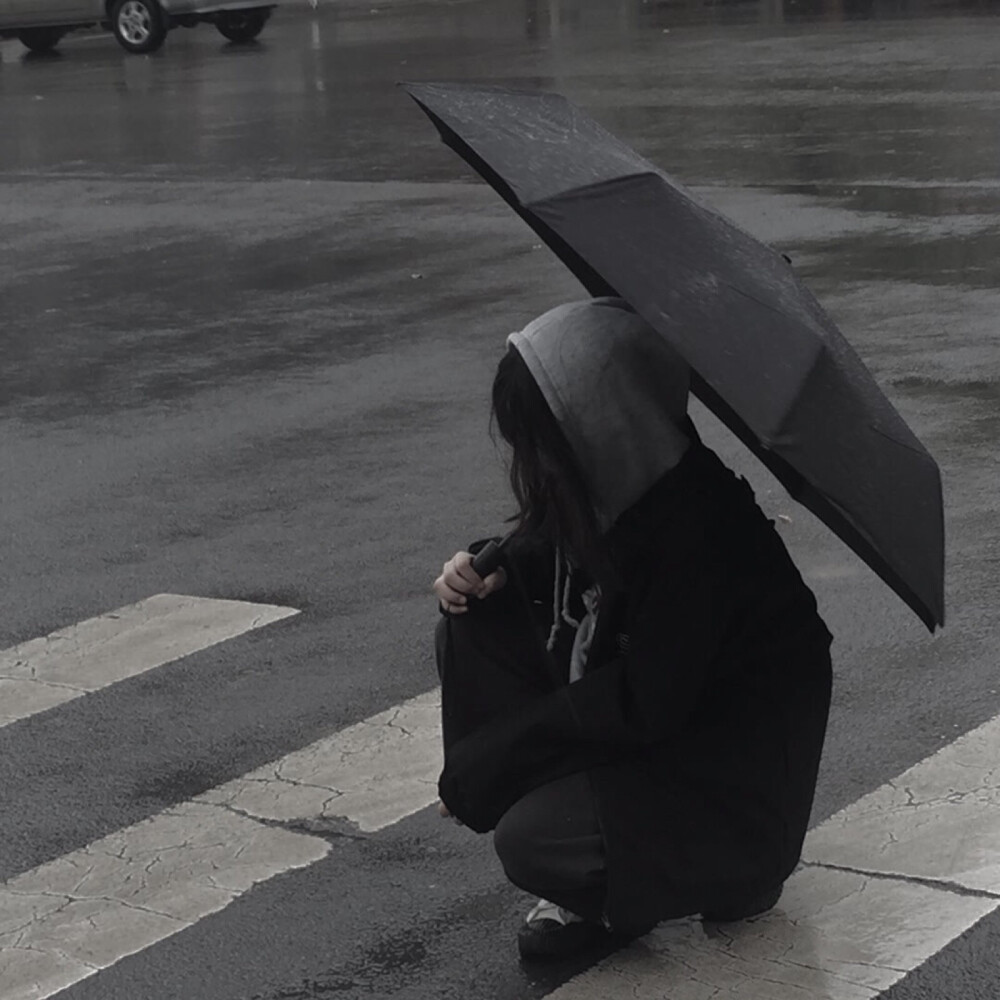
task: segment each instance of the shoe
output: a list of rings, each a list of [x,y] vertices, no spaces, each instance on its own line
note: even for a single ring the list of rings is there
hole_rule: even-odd
[[[564,958],[608,943],[613,940],[612,934],[602,925],[587,921],[554,903],[542,899],[531,909],[518,933],[518,948],[522,958],[530,960]]]
[[[702,913],[702,920],[710,922],[732,922],[758,916],[774,907],[782,894],[783,883],[776,888],[769,890],[739,904],[725,906],[717,910],[710,910]]]

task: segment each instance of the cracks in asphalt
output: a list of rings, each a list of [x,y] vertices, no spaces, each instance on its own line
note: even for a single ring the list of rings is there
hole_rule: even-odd
[[[360,832],[349,819],[341,817],[333,817],[297,818],[289,820],[280,820],[261,816],[228,803],[210,803],[215,808],[224,810],[268,828],[279,829],[298,834],[314,836],[333,842],[339,840],[370,841],[371,837]]]
[[[279,762],[274,768],[274,772],[275,780],[296,787],[311,788],[330,793],[330,798],[325,801],[323,806],[324,810],[328,802],[332,801],[336,798],[343,796],[344,792],[334,787],[306,781],[299,779],[289,777],[282,773],[283,767],[288,766],[291,762],[289,761]],[[258,780],[269,780],[267,779],[255,779]]]
[[[0,680],[17,681],[35,684],[45,687],[50,687],[62,691],[69,691],[79,694],[89,693],[90,689],[73,685],[68,683],[42,679],[36,676],[36,667],[30,666],[26,674],[5,672],[0,674]],[[19,667],[24,666],[25,661],[16,661],[10,669],[15,670]]]
[[[885,842],[880,846],[879,851],[880,854],[884,854],[891,846],[900,844],[899,838],[894,834],[892,830],[885,830],[886,838]]]
[[[55,909],[46,911],[42,914],[36,914],[25,924],[8,933],[18,932],[27,933],[31,927],[50,920],[77,903],[104,902],[119,905],[127,909],[138,911],[176,922],[184,926],[189,926],[191,922],[166,912],[119,897],[99,893],[79,895],[71,892],[62,892],[46,890],[21,890],[8,888],[4,891],[11,896],[28,899],[51,899],[63,901]],[[97,927],[92,914],[86,918],[92,926]]]
[[[916,807],[922,804],[917,798],[912,789],[908,786],[898,787],[891,779],[884,784],[895,790],[901,790],[907,796],[907,800],[904,804],[905,807]]]
[[[372,771],[401,760],[408,764],[423,752],[423,727],[410,721],[430,712],[422,703],[413,717],[401,706],[349,733],[342,751],[333,740],[259,770],[255,774],[199,794],[190,802],[166,807],[158,816],[166,820],[164,829],[133,842],[116,834],[77,853],[58,876],[58,891],[8,888],[10,927],[0,932],[4,950],[29,948],[61,963],[55,941],[67,927],[75,927],[86,937],[133,925],[137,935],[161,937],[190,926],[191,921],[159,909],[161,884],[174,881],[175,873],[211,902],[223,905],[247,890],[245,874],[230,876],[226,866],[253,860],[259,844],[275,842],[274,830],[309,838],[294,850],[314,861],[328,852],[332,843],[370,845],[375,839],[346,816],[326,815],[338,809],[338,800],[365,792],[374,780]],[[425,961],[430,944],[420,936],[405,935],[398,940],[380,942],[384,952],[368,954],[366,964],[310,986],[306,996],[366,988],[373,977],[394,976]],[[274,818],[254,813],[258,798],[279,814],[293,818]],[[344,790],[324,783],[344,776]],[[437,783],[410,775],[424,789]],[[79,969],[92,967],[67,956]],[[220,822],[226,834],[213,830]],[[252,885],[261,880],[251,871]],[[241,830],[241,821],[253,824]],[[20,961],[35,961],[25,954]]]
[[[904,803],[896,803],[888,807],[889,812],[899,809],[926,809],[945,804],[950,805],[962,803],[965,799],[984,794],[991,797],[986,800],[991,805],[997,788],[992,770],[983,776],[983,780],[974,787],[963,789],[953,788],[941,794],[922,798],[908,785],[898,785],[891,781],[884,783],[896,792],[901,792],[907,797]],[[981,766],[965,764],[949,760],[949,765],[976,771],[982,775],[983,771]]]
[[[227,807],[243,818],[322,836],[356,835],[358,825],[376,824],[375,829],[433,803],[420,801],[413,789],[433,789],[436,795],[440,736],[435,727],[427,724],[426,715],[437,717],[439,699],[426,705],[427,695],[366,720],[291,755],[199,796],[200,803]],[[400,802],[409,808],[392,817],[390,806],[378,806],[374,817],[365,819],[367,797],[377,786],[393,779],[386,777],[398,771],[403,776],[400,780]],[[427,774],[418,773],[425,763]]]
[[[799,947],[799,941],[791,940],[777,960],[778,964],[785,966],[802,969],[812,972],[820,972],[826,977],[857,987],[867,988],[871,985],[867,982],[856,980],[843,972],[818,964],[813,964],[803,961],[797,961],[789,956]],[[884,963],[867,962],[860,958],[855,957],[850,960],[849,965],[883,971],[888,971],[904,974],[907,970],[903,968]],[[760,981],[771,982],[778,982],[762,977]],[[867,885],[857,891],[863,892]]]
[[[397,708],[393,715],[386,723],[387,727],[398,730],[408,737],[413,737],[414,733],[402,726],[396,722],[402,710],[401,708]]]
[[[851,866],[805,860],[801,862],[803,868],[824,869],[858,875],[868,879],[906,883],[945,891],[961,896],[1000,901],[1000,893],[982,889],[977,889],[946,879],[909,875],[903,873],[875,871]],[[863,884],[860,888],[854,891],[863,892],[868,884]]]
[[[1000,780],[999,769],[984,770],[981,764],[970,764],[949,759],[948,766],[963,770],[974,771],[980,779],[969,787],[943,789],[936,794],[922,794],[909,785],[892,780],[886,781],[883,787],[893,790],[894,796],[883,793],[874,793],[874,801],[861,800],[828,821],[841,829],[846,829],[859,821],[915,811],[931,812],[939,807],[960,805],[968,801],[991,806],[995,804],[998,784]],[[899,796],[905,797],[905,801],[900,801]]]
[[[76,884],[75,884],[71,890],[72,895],[78,894],[86,881],[95,870],[95,866],[91,865],[87,869]]]
[[[43,949],[33,945],[19,943],[3,949],[9,953],[16,952],[23,952],[50,958],[54,956],[62,960],[66,963],[74,963],[94,973],[100,972],[105,967],[94,963],[56,947]]]

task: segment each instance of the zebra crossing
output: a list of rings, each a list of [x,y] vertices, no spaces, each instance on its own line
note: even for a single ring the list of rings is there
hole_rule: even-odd
[[[0,652],[0,727],[194,653],[251,630],[299,613],[296,609],[231,600],[216,600],[162,593]]]
[[[274,826],[336,819],[367,832],[378,830],[434,802],[440,762],[439,701],[433,691],[359,723],[215,789],[14,878],[0,887],[0,999],[42,1000],[226,906],[258,882],[324,858],[329,846],[324,839]],[[0,669],[13,688],[5,719],[9,722],[136,675],[235,636],[298,613],[294,608],[162,594],[20,645],[0,655]],[[46,703],[49,684],[56,700]]]
[[[790,879],[778,908],[757,920],[718,928],[693,920],[673,921],[551,991],[554,1000],[584,1000],[620,996],[698,1000],[724,996],[763,1000],[808,997],[830,1000],[873,999],[1000,905],[1000,767],[1000,718],[965,735],[810,831],[801,868]],[[139,822],[14,877],[0,886],[0,1000],[43,1000],[189,927],[278,875],[315,864],[328,856],[331,842],[318,833],[340,829],[373,834],[435,803],[440,759],[439,693],[430,690]],[[47,710],[298,613],[294,608],[162,594],[0,652],[0,691],[4,724]]]

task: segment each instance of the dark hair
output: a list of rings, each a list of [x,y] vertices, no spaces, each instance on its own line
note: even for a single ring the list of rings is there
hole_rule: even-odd
[[[492,422],[512,450],[509,468],[510,483],[518,509],[515,519],[516,535],[555,544],[597,582],[612,585],[616,577],[611,553],[599,525],[591,496],[577,459],[542,393],[519,352],[512,345],[499,363],[492,389]]]

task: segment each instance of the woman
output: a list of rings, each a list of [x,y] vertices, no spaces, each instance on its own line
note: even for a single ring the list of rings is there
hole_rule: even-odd
[[[440,780],[441,810],[479,832],[494,830],[495,848],[511,882],[543,898],[530,913],[517,938],[524,957],[553,956],[644,933],[661,920],[692,914],[715,920],[739,919],[770,909],[797,863],[811,808],[829,706],[831,639],[810,593],[745,481],[737,479],[700,440],[686,415],[688,368],[660,337],[619,299],[598,299],[557,307],[511,337],[492,389],[495,425],[512,450],[509,476],[519,511],[501,568],[482,581],[471,568],[471,552],[458,552],[433,584],[444,615],[437,632],[438,667],[442,678],[445,764]]]

